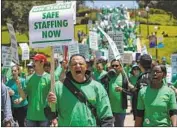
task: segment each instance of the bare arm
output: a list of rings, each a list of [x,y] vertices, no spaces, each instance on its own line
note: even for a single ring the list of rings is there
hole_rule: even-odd
[[[176,127],[177,125],[177,115],[174,115],[170,117],[172,124],[173,127]]]

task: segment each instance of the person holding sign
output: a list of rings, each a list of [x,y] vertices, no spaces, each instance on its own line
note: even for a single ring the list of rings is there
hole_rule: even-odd
[[[157,126],[164,127],[169,127],[173,126],[173,127],[177,126],[177,113],[176,115],[177,109],[177,105],[175,97],[175,94],[173,90],[164,84],[163,79],[165,77],[165,73],[164,73],[161,65],[156,65],[152,70],[151,74],[152,78],[151,77],[149,86],[146,86],[142,88],[139,92],[138,96],[137,113],[136,119],[135,122],[135,126],[140,127],[144,126],[147,127],[159,127]]]
[[[87,66],[85,57],[79,54],[75,54],[70,57],[69,66],[70,71],[66,74],[66,77],[63,84],[60,81],[56,82],[55,89],[55,94],[51,92],[50,92],[48,96],[48,102],[51,103],[56,103],[56,107],[58,112],[58,126],[91,126],[102,126],[107,127],[113,126],[113,118],[109,100],[108,96],[103,86],[99,83],[91,78],[91,72],[87,70]]]
[[[12,67],[12,75],[13,77],[6,83],[7,87],[9,87],[14,93],[11,95],[9,89],[9,93],[11,96],[12,97],[12,101],[13,115],[15,121],[18,121],[19,127],[24,127],[25,125],[24,126],[27,110],[27,108],[28,102],[26,98],[22,98],[22,97],[19,92],[19,86],[23,89],[24,89],[26,85],[25,84],[25,79],[21,77],[19,77],[19,70],[20,70],[19,66],[16,65]]]
[[[32,56],[35,73],[28,77],[26,83],[26,87],[24,90],[20,90],[20,93],[24,96],[21,98],[28,96],[28,100],[29,104],[28,103],[27,118],[27,127],[45,127],[49,126],[49,122],[45,116],[44,113],[44,108],[46,104],[47,95],[48,95],[50,88],[50,75],[44,71],[44,63],[46,63],[47,59],[43,54],[36,54],[33,58]],[[20,86],[19,88],[21,88]]]

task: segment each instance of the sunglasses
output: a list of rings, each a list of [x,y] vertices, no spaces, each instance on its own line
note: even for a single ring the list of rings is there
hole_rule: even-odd
[[[110,66],[114,68],[115,67],[119,67],[121,65],[112,65]]]
[[[133,70],[139,70],[139,68],[133,68]]]

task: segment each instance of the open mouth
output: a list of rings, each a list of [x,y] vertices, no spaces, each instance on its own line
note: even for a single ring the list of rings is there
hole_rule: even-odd
[[[157,79],[157,77],[153,77],[153,79]]]
[[[76,74],[81,74],[81,71],[76,71]]]

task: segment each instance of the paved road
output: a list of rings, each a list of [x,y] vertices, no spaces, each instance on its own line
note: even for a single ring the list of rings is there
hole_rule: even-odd
[[[127,114],[125,118],[124,126],[126,127],[127,126],[132,126],[133,128],[134,124],[133,115],[131,112],[130,114],[131,108],[130,100],[128,100],[128,105]]]

